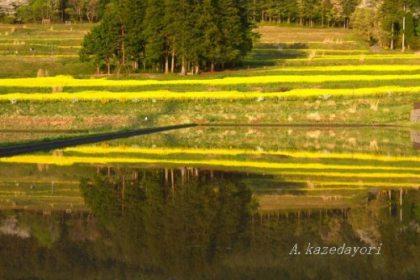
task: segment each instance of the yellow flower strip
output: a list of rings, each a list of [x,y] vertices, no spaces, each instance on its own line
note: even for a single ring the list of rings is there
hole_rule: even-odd
[[[31,58],[29,57],[41,58],[58,57],[77,57],[80,55],[74,54],[55,54],[53,55],[49,54],[33,55],[27,54],[29,55],[10,54],[8,55],[2,55],[2,57],[17,57],[21,58],[26,57]]]
[[[6,37],[0,38],[0,41],[11,41],[22,40],[26,42],[29,41],[52,41],[50,42],[57,41],[78,41],[82,42],[83,40],[83,38],[79,37],[67,37],[69,38],[52,37],[51,36],[47,38],[38,38],[34,37],[28,38],[30,37],[20,38],[15,38],[17,37],[9,38]]]
[[[365,55],[363,60],[394,60],[392,59],[398,60],[407,59],[416,60],[420,60],[420,56],[408,55],[382,55],[378,56],[374,55]],[[330,55],[326,55],[324,56],[316,56],[312,59],[315,60],[360,60],[361,56],[359,55],[344,55],[340,56]],[[295,58],[291,59],[286,59],[286,61],[306,61],[309,59],[307,58]]]
[[[133,92],[118,92],[96,91],[86,91],[74,93],[54,93],[50,94],[40,93],[33,93],[29,94],[21,93],[16,93],[0,95],[0,100],[23,100],[32,101],[65,100],[100,100],[104,99],[113,100],[140,100],[163,99],[161,100],[170,99],[246,99],[254,99],[258,97],[272,97],[273,93],[268,95],[258,92],[246,92],[248,93],[234,91],[212,92],[213,93],[205,92],[172,92],[164,90],[159,90],[157,91]]]
[[[58,196],[50,195],[20,195],[22,196],[18,196],[18,198],[23,199],[27,198],[32,200],[36,198],[42,199],[43,198],[64,198],[74,200],[80,200],[84,201],[82,196],[72,196],[56,195]],[[10,196],[8,195],[0,194],[1,197]]]
[[[233,99],[242,100],[260,98],[303,97],[327,95],[370,95],[396,93],[402,93],[406,94],[413,93],[420,93],[420,87],[414,87],[384,86],[386,87],[347,89],[296,89],[285,92],[274,92],[270,93],[254,92],[223,91],[207,92],[173,92],[164,90],[137,92],[119,92],[97,91],[85,91],[73,93],[13,93],[0,95],[0,100],[50,101],[57,100],[68,100],[72,101],[77,100],[103,100],[101,99],[125,101],[126,100],[149,100],[153,99],[166,100],[173,99],[177,100],[200,99]]]
[[[356,53],[354,54],[361,53],[371,53],[370,50],[354,50],[334,49],[319,49],[321,48],[315,49],[298,49],[284,48],[280,49],[276,48],[253,48],[253,51],[280,51],[278,52],[285,51],[305,52],[313,52],[311,51],[320,52],[316,54],[318,55],[322,55],[322,52],[341,53]]]
[[[335,159],[373,160],[375,161],[396,162],[412,161],[416,162],[420,162],[420,157],[412,156],[406,157],[377,155],[373,154],[365,154],[357,153],[353,154],[341,153],[321,153],[313,152],[273,151],[263,151],[232,149],[194,149],[172,148],[145,148],[135,147],[137,148],[129,147],[113,147],[91,146],[81,146],[77,147],[72,147],[64,149],[65,152],[75,152],[89,154],[127,153],[131,154],[135,153],[142,154],[169,155],[170,154],[204,154],[227,155],[238,155],[242,154],[259,155],[265,154],[272,155],[282,155],[297,158],[326,159],[330,158]]]
[[[295,40],[297,41],[278,41],[278,43],[282,43],[295,44],[295,43],[299,44],[303,43],[308,44],[334,44],[351,43],[355,43],[358,41],[350,40],[345,40],[333,41],[335,40],[329,41],[311,41],[299,42],[299,40]],[[302,33],[300,34],[305,34],[307,37],[307,33]],[[300,33],[296,33],[294,34],[298,34]]]
[[[293,188],[294,191],[306,191],[310,192],[323,191],[353,191],[364,190],[367,188],[354,188],[351,187],[347,188],[296,188],[298,189]]]
[[[27,196],[31,195],[35,195],[39,193],[51,193],[51,190],[27,190],[26,192],[25,190],[25,195]],[[54,188],[54,192],[56,193],[63,192],[70,192],[79,193],[80,191],[78,187],[75,187],[75,189],[66,189]],[[4,191],[0,190],[0,194],[13,194],[20,193],[24,192],[21,190],[13,191]],[[49,189],[49,186],[48,187]]]
[[[386,71],[397,71],[399,72],[420,70],[420,65],[341,65],[333,66],[335,65],[323,66],[325,67],[317,66],[313,66],[307,67],[309,66],[299,67],[286,67],[278,68],[280,67],[272,68],[265,71],[274,71],[297,72],[306,72],[304,71],[313,72],[330,72],[353,71],[377,71],[381,72]]]
[[[57,181],[54,179],[52,179],[47,181],[37,180],[20,180],[10,181],[6,180],[4,181],[0,181],[0,184],[6,184],[10,183],[11,184],[20,183],[24,183],[43,184],[49,184],[52,182],[54,182],[54,184],[77,184],[80,182],[78,181]]]
[[[0,162],[27,163],[37,163],[61,165],[63,166],[70,165],[77,163],[99,163],[103,164],[116,163],[161,163],[185,165],[198,165],[236,167],[247,167],[271,169],[319,169],[324,170],[328,169],[349,170],[377,170],[410,171],[420,171],[420,167],[409,167],[367,166],[343,165],[331,165],[315,163],[304,164],[296,163],[279,163],[263,162],[243,161],[221,160],[187,160],[157,159],[135,158],[102,157],[61,157],[46,155],[24,155],[7,158],[0,158]],[[395,173],[394,175],[402,176],[406,174],[399,174]],[[414,175],[420,177],[420,174],[411,174]]]
[[[49,47],[51,47],[51,45],[45,44],[30,44],[32,43],[25,44],[27,43],[23,44],[5,43],[0,43],[0,46],[14,46],[18,47],[21,46],[25,46],[25,47],[29,45],[32,46]],[[67,46],[65,45],[54,45],[54,48],[63,48],[67,49],[72,48],[82,48],[82,46],[78,45]],[[19,41],[18,39],[17,41]]]
[[[38,78],[2,79],[0,79],[0,87],[50,87],[54,86],[73,87],[117,87],[129,86],[168,85],[226,85],[249,84],[289,83],[317,83],[337,81],[375,81],[420,80],[420,74],[414,75],[327,75],[308,75],[304,76],[294,75],[263,76],[243,77],[228,77],[220,79],[209,79],[205,80],[193,79],[189,80],[185,79],[169,80],[118,80],[96,79],[74,79],[70,76],[62,76]]]

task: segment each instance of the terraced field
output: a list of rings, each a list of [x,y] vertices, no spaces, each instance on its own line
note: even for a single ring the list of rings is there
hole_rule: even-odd
[[[335,128],[321,128],[316,125],[369,124],[394,124],[407,127],[416,127],[409,120],[413,103],[419,101],[420,57],[409,51],[404,53],[373,48],[348,30],[324,29],[310,29],[310,36],[302,36],[309,30],[262,26],[258,30],[262,35],[254,50],[237,70],[182,77],[174,75],[132,73],[95,77],[92,66],[78,62],[77,55],[83,36],[91,26],[85,25],[74,26],[53,26],[53,30],[40,26],[2,26],[0,38],[0,61],[5,67],[0,70],[0,128],[10,131],[2,134],[2,142],[12,142],[24,139],[10,130],[16,129],[45,131],[32,139],[53,138],[63,134],[48,134],[48,131],[85,130],[92,132],[186,123],[237,125],[235,124],[273,124],[292,125],[284,128],[244,127],[199,127],[176,133],[166,133],[113,141],[97,145],[69,148],[58,151],[0,159],[0,167],[16,170],[11,177],[3,176],[5,191],[4,202],[7,207],[12,207],[13,196],[26,195],[20,205],[36,207],[27,195],[32,192],[34,197],[42,195],[29,187],[37,182],[47,182],[38,191],[51,192],[51,182],[55,182],[57,201],[62,200],[61,207],[68,207],[76,194],[69,192],[81,176],[91,177],[95,174],[117,174],[121,168],[125,173],[154,168],[159,175],[171,169],[176,180],[199,173],[208,176],[214,172],[241,174],[241,181],[251,187],[254,193],[259,196],[261,209],[270,211],[278,207],[346,207],[359,200],[362,194],[372,189],[417,189],[420,183],[419,153],[413,146],[409,129]],[[312,124],[309,128],[292,127],[297,124]]]
[[[84,35],[90,29],[90,25],[19,26],[3,25],[0,32],[0,101],[2,108],[0,115],[0,129],[78,129],[98,131],[193,122],[208,123],[297,124],[301,123],[348,124],[391,124],[410,125],[409,118],[413,103],[419,100],[419,87],[417,82],[420,78],[420,57],[411,51],[404,53],[373,48],[350,31],[338,29],[300,29],[262,26],[255,30],[261,34],[254,50],[237,70],[182,77],[175,75],[128,73],[110,77],[104,75],[100,77],[90,76],[96,71],[92,65],[80,63],[77,56]]]

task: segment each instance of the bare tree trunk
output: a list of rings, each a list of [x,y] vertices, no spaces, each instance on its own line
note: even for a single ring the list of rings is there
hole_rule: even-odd
[[[253,21],[256,22],[256,0],[253,0]]]
[[[182,58],[181,74],[181,75],[185,76],[186,74],[186,67],[185,63],[186,65],[186,60],[184,56]]]
[[[168,52],[165,57],[165,74],[168,74],[169,72],[169,57]]]
[[[405,50],[405,31],[406,21],[406,17],[404,14],[403,21],[403,27],[402,42],[402,52],[406,51]],[[406,9],[404,5],[404,7],[404,12]]]
[[[199,64],[197,63],[195,66],[195,74],[199,74],[200,68]]]
[[[392,31],[391,36],[392,34],[391,43],[390,49],[393,50],[394,48],[394,23],[392,23]]]
[[[122,59],[122,64],[125,68],[126,64],[125,50],[124,39],[124,35],[125,37],[124,30],[124,26],[122,26],[121,37],[122,35],[122,56],[123,54]]]
[[[175,65],[175,50],[173,50],[172,53],[171,69],[171,73],[174,73]]]
[[[174,188],[174,183],[175,185],[174,178],[174,172],[172,168],[171,171],[171,185],[173,190]]]
[[[107,65],[107,70],[109,72],[107,72],[109,76],[111,73],[110,68],[110,64],[108,60]]]
[[[214,60],[211,60],[211,66],[210,71],[213,72],[214,72],[215,67]]]

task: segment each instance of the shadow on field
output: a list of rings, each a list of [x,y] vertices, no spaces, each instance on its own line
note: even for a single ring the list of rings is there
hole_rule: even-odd
[[[134,136],[143,135],[171,130],[187,128],[197,126],[196,124],[186,124],[182,125],[178,125],[161,127],[142,129],[135,130],[129,131],[108,133],[98,134],[86,136],[77,137],[66,139],[61,139],[53,140],[46,142],[39,142],[24,144],[13,146],[0,148],[0,157],[7,157],[24,154],[42,151],[46,151],[54,149],[58,149],[75,146],[111,140],[130,137]]]
[[[248,55],[244,61],[244,65],[251,67],[276,66],[285,62],[281,60],[287,59],[306,58],[309,54],[305,51],[301,51],[308,48],[307,44],[301,43],[294,43],[290,44],[280,43],[278,44],[261,44],[256,46],[253,50],[250,55]]]

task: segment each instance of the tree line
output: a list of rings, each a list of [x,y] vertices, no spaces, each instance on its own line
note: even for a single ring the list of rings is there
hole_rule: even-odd
[[[420,0],[362,0],[360,5],[358,5],[352,16],[352,27],[359,32],[368,40],[377,42],[380,46],[392,49],[400,48],[404,50],[408,47],[419,48],[420,44],[418,37],[420,34]]]
[[[40,22],[44,19],[49,19],[53,22],[78,21],[81,22],[95,22],[101,20],[104,14],[106,7],[106,5],[110,3],[110,0],[9,0],[3,3],[0,3],[0,20],[7,23],[31,23]]]
[[[383,47],[387,47],[391,49],[400,48],[404,49],[411,46],[418,48],[420,47],[420,42],[417,42],[415,37],[420,35],[420,0],[248,0],[248,7],[249,15],[254,22],[267,23],[277,23],[303,26],[336,27],[352,28],[361,33],[366,39],[377,43]]]
[[[297,24],[301,26],[319,26],[336,27],[341,26],[349,28],[350,19],[357,6],[360,2],[360,0],[248,0],[248,9],[253,20],[257,22],[285,23],[288,24]]]
[[[109,74],[113,68],[118,72],[122,70],[136,70],[140,68],[149,71],[162,71],[166,73],[179,71],[183,76],[188,73],[197,74],[203,69],[213,71],[217,68],[223,69],[237,65],[246,54],[252,49],[252,26],[248,19],[246,0],[120,0],[115,0],[109,4],[99,25],[94,26],[91,31],[85,36],[80,55],[81,61],[89,61],[95,65],[98,71],[105,64]]]

